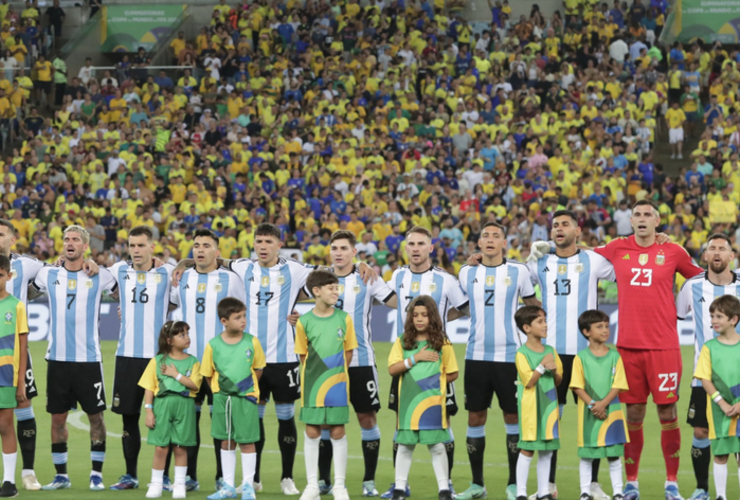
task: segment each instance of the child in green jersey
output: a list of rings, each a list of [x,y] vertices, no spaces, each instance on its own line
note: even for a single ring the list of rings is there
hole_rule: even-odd
[[[700,380],[707,393],[707,418],[709,425],[709,436],[714,457],[713,471],[717,500],[725,500],[727,496],[726,492],[728,455],[740,453],[740,426],[738,419],[740,412],[740,350],[740,334],[735,330],[740,319],[740,299],[731,295],[725,295],[715,299],[710,306],[712,327],[719,336],[706,342],[701,350],[694,377]]]
[[[0,316],[5,321],[0,328],[0,376],[0,434],[2,438],[3,468],[3,481],[0,490],[0,497],[11,497],[17,495],[15,477],[17,458],[17,442],[14,427],[14,410],[18,403],[26,400],[26,390],[24,382],[19,377],[26,373],[28,328],[25,304],[7,292],[6,285],[11,278],[11,265],[8,257],[0,254]]]
[[[448,460],[444,443],[449,440],[448,421],[446,413],[446,394],[447,384],[457,380],[459,372],[453,348],[444,330],[444,325],[435,302],[430,296],[420,295],[409,304],[403,336],[395,341],[388,359],[390,376],[400,376],[398,393],[397,430],[395,441],[398,446],[396,461],[396,477],[392,500],[402,500],[406,499],[406,488],[414,449],[417,444],[427,445],[432,456],[432,464],[438,484],[439,500],[452,500],[452,495],[449,486],[449,475]]]
[[[296,326],[295,349],[301,360],[301,409],[300,418],[306,425],[304,451],[308,484],[300,500],[318,500],[320,494],[318,480],[318,460],[322,424],[329,426],[335,470],[333,493],[335,500],[350,500],[345,484],[348,449],[344,426],[349,420],[349,402],[348,367],[352,357],[352,351],[358,346],[353,323],[350,316],[345,312],[334,307],[339,297],[339,280],[330,270],[315,270],[307,277],[306,286],[315,298],[316,303],[313,309],[299,318]]]
[[[190,346],[189,327],[187,323],[180,321],[168,321],[162,328],[159,339],[159,352],[149,363],[138,384],[145,389],[146,426],[150,429],[147,442],[156,446],[153,462],[152,478],[145,498],[158,498],[162,496],[164,469],[168,450],[172,445],[175,458],[175,481],[173,487],[173,498],[186,498],[187,447],[196,446],[196,420],[194,399],[201,385],[200,364],[195,356],[189,355],[184,351]]]
[[[253,484],[257,458],[255,444],[260,438],[258,403],[260,393],[258,383],[266,363],[265,354],[258,339],[246,332],[246,305],[238,299],[227,297],[219,302],[217,309],[220,320],[226,330],[209,341],[204,350],[201,372],[208,382],[214,395],[211,431],[212,437],[222,441],[220,452],[223,472],[224,487],[207,498],[214,500],[236,498],[235,480],[236,466],[236,443],[241,449],[243,478],[242,485],[242,500],[255,500]]]
[[[589,339],[589,346],[578,353],[574,359],[570,387],[578,398],[578,440],[580,463],[581,500],[591,500],[592,462],[596,459],[607,458],[613,489],[613,500],[623,500],[623,486],[621,458],[624,454],[624,443],[628,442],[625,416],[618,397],[619,393],[629,389],[623,363],[618,351],[605,345],[610,335],[609,324],[609,316],[601,310],[587,310],[578,318],[578,327],[583,336]]]
[[[547,337],[547,327],[545,310],[538,306],[524,306],[515,313],[515,319],[517,326],[527,337],[526,343],[518,349],[515,360],[518,374],[518,411],[520,426],[519,454],[516,472],[517,500],[527,500],[526,491],[530,465],[535,451],[539,452],[537,468],[538,499],[554,500],[549,491],[549,475],[553,451],[559,449],[559,414],[558,399],[556,387],[561,384],[563,369],[560,358],[552,346],[543,344],[542,339]]]

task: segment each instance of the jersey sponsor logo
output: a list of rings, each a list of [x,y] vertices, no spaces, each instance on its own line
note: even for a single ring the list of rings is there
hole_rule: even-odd
[[[77,287],[77,280],[73,279],[70,279],[68,282],[68,289],[71,290],[75,290]]]
[[[340,328],[339,327],[337,332],[338,338],[338,340],[343,340],[344,333],[342,329]]]
[[[267,276],[265,276],[261,278],[261,286],[264,287],[269,287],[270,281],[269,277]]]
[[[558,265],[558,274],[565,275],[567,272],[567,265],[563,264],[559,264],[561,265]]]
[[[487,276],[486,279],[486,283],[485,281],[486,286],[493,286],[495,283],[495,276]]]
[[[640,265],[644,265],[648,263],[649,258],[648,254],[640,254],[638,258],[638,261]]]
[[[358,293],[360,292],[360,286],[359,284],[355,284],[353,287],[353,292],[357,294]]]
[[[126,274],[123,279],[126,280],[130,280],[130,278],[128,274]]]
[[[53,284],[54,285],[60,285],[60,283],[57,279]]]
[[[12,312],[8,311],[5,315],[5,320],[6,324],[8,324],[12,323],[13,319],[13,315]]]
[[[630,260],[630,256],[629,254],[625,254],[622,258],[624,260]]]
[[[436,291],[437,287],[438,286],[434,283],[430,283],[429,286],[429,291],[433,293],[434,292]]]

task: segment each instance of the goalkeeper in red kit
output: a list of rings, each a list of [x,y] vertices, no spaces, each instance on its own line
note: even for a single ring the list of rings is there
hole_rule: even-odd
[[[638,480],[639,462],[643,447],[643,425],[648,397],[651,394],[657,406],[661,427],[661,443],[666,467],[665,500],[682,500],[677,483],[681,439],[676,406],[682,371],[682,363],[677,328],[677,314],[673,292],[675,275],[678,271],[686,280],[704,271],[695,265],[684,248],[674,243],[656,244],[656,229],[660,223],[660,215],[654,204],[646,199],[634,204],[631,220],[634,234],[626,238],[620,238],[594,250],[611,262],[614,267],[618,286],[618,308],[619,314],[617,347],[625,365],[629,390],[619,395],[627,407],[627,423],[630,441],[625,447],[625,463],[628,483],[624,491],[624,500],[636,500],[640,498]]]

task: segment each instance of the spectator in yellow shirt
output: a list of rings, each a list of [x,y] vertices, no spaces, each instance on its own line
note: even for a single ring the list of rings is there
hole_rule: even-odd
[[[679,108],[679,101],[673,101],[672,105],[666,112],[665,117],[669,127],[669,144],[670,142],[672,152],[671,159],[679,158],[677,159],[682,159],[682,149],[684,138],[684,123],[686,120],[686,116],[683,110]]]

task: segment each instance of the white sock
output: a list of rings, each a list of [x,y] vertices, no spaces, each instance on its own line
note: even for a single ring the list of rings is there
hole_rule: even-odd
[[[15,485],[15,476],[17,460],[17,452],[8,454],[2,453],[3,460],[3,482],[8,481]]]
[[[527,484],[529,472],[529,468],[533,457],[524,456],[521,452],[518,457],[516,469],[516,475],[517,497],[522,496],[527,496]]]
[[[256,466],[257,455],[255,451],[252,453],[241,453],[242,461],[242,468],[243,480],[242,484],[246,484],[253,485]]]
[[[439,442],[438,444],[430,445],[428,447],[432,457],[432,464],[438,484],[438,491],[449,490],[449,474],[448,459],[445,445]]]
[[[151,479],[151,483],[153,484],[157,484],[162,485],[163,483],[164,470],[162,470],[152,469]]]
[[[412,462],[413,453],[415,446],[409,445],[398,444],[397,457],[396,455],[395,488],[399,490],[405,490]]]
[[[346,435],[339,439],[331,439],[331,443],[333,452],[334,474],[334,487],[339,488],[344,488],[346,475],[348,455],[348,443]]]
[[[33,469],[22,469],[22,478],[25,478],[26,476],[35,475],[35,473]]]
[[[236,459],[236,450],[225,450],[221,449],[220,453],[222,465],[223,479],[226,484],[232,487],[235,487]]]
[[[581,495],[585,494],[590,496],[591,481],[592,473],[592,460],[586,459],[581,458],[579,466],[580,478],[580,485]]]
[[[714,461],[713,467],[714,481],[715,485],[716,497],[727,498],[726,491],[727,477],[727,473],[728,469],[727,464],[719,464]]]
[[[547,496],[549,493],[549,478],[551,462],[553,451],[538,451],[537,473],[538,497],[541,498]]]
[[[609,461],[609,470],[612,486],[613,491],[612,495],[623,494],[623,482],[622,465],[621,458],[617,458],[617,459]]]
[[[174,469],[175,473],[175,477],[174,484],[185,484],[186,482],[187,470],[187,466],[175,466]]]
[[[318,488],[318,462],[319,454],[320,438],[311,439],[306,433],[304,436],[304,456],[306,468],[307,485],[312,485]]]

